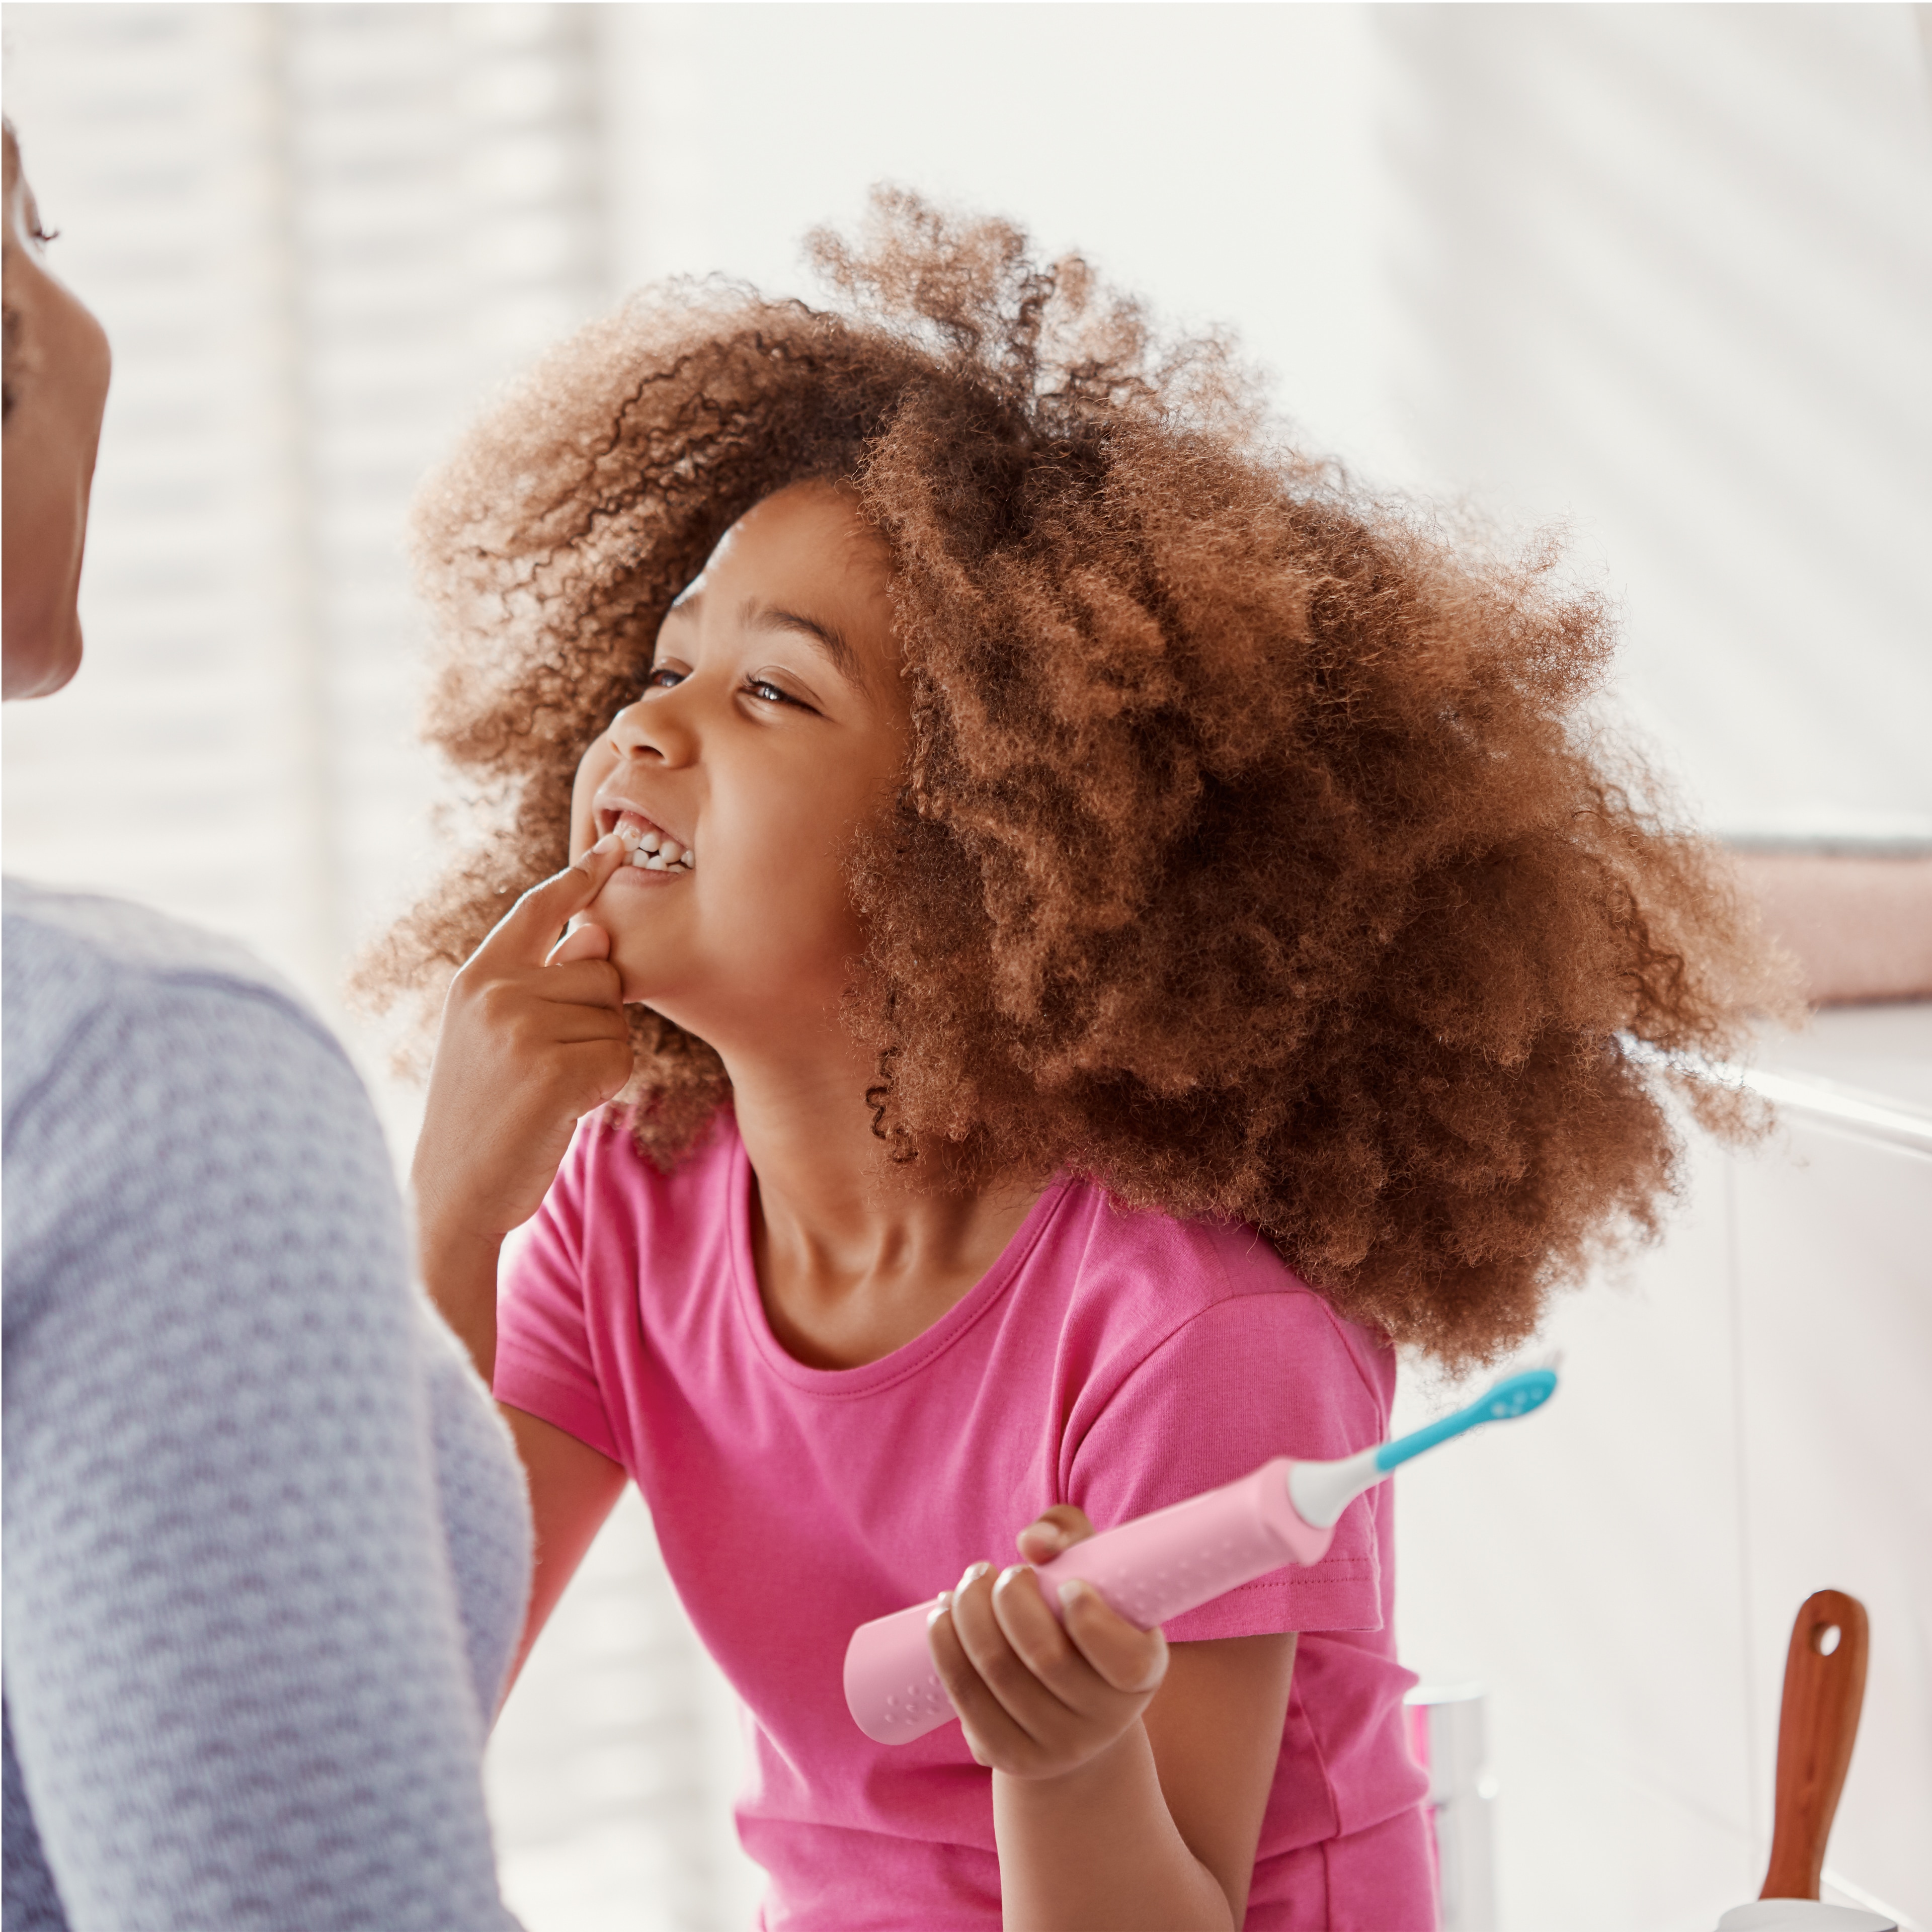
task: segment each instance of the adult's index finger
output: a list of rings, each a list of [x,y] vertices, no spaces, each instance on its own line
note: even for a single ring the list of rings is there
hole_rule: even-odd
[[[626,856],[622,842],[614,832],[603,837],[563,869],[526,892],[500,923],[486,944],[503,946],[526,958],[528,964],[543,964],[565,925],[574,914],[590,906]]]

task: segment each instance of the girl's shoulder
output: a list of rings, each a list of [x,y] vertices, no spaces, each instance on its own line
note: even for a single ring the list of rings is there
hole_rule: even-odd
[[[730,1216],[735,1196],[742,1192],[743,1150],[734,1117],[724,1108],[675,1162],[662,1166],[638,1144],[632,1108],[615,1102],[582,1118],[551,1190],[546,1210],[582,1221],[599,1220],[666,1230],[697,1220],[711,1222]]]
[[[1183,1218],[1154,1209],[1126,1206],[1094,1183],[1073,1182],[1054,1217],[1057,1246],[1074,1274],[1066,1304],[1069,1330],[1085,1332],[1084,1352],[1096,1361],[1110,1358],[1123,1372],[1160,1375],[1162,1366],[1202,1354],[1234,1363],[1246,1354],[1274,1364],[1291,1354],[1309,1371],[1318,1367],[1383,1400],[1394,1359],[1388,1336],[1346,1318],[1293,1269],[1270,1241],[1252,1226],[1236,1221]]]

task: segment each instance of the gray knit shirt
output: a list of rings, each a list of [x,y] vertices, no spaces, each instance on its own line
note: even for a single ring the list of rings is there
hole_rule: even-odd
[[[148,1932],[505,1928],[482,1790],[481,1752],[521,1620],[531,1556],[528,1507],[513,1450],[478,1379],[412,1280],[404,1222],[382,1136],[356,1074],[328,1031],[239,949],[128,904],[8,884],[4,898],[4,1874],[5,1932]]]

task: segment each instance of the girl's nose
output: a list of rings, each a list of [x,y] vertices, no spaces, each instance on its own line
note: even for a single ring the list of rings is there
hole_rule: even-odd
[[[610,727],[609,739],[620,758],[676,766],[689,763],[694,750],[694,740],[683,705],[677,702],[676,687],[655,694],[649,704],[640,698],[620,712]]]

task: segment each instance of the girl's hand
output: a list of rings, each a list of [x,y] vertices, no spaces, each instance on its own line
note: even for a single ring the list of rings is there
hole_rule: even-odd
[[[1114,1612],[1091,1586],[1076,1581],[1060,1586],[1064,1625],[1049,1611],[1030,1564],[1013,1564],[994,1578],[990,1563],[974,1564],[933,1612],[928,1625],[932,1654],[978,1763],[1024,1780],[1048,1780],[1079,1770],[1112,1748],[1137,1722],[1166,1674],[1168,1647],[1159,1629],[1143,1632]],[[1082,1511],[1059,1504],[1020,1534],[1022,1555],[1040,1563],[1095,1532]]]
[[[524,894],[455,976],[445,1006],[412,1172],[426,1272],[434,1286],[438,1261],[466,1252],[492,1254],[506,1234],[535,1213],[556,1173],[578,1118],[620,1093],[632,1072],[633,1049],[607,933],[589,923],[560,937],[570,918],[591,904],[626,854],[614,833],[601,840],[568,868]]]

